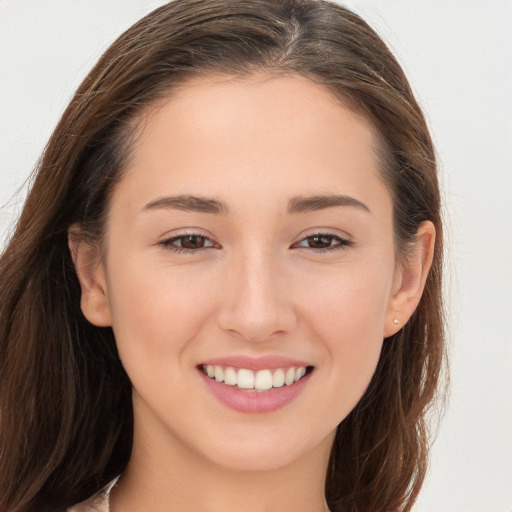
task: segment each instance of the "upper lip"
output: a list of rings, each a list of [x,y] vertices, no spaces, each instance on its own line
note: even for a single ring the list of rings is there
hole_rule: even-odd
[[[269,355],[257,357],[251,357],[243,355],[234,355],[232,356],[218,357],[205,360],[200,363],[200,365],[207,365],[228,367],[241,368],[256,371],[266,369],[271,369],[297,367],[306,367],[312,365],[304,361],[276,355]]]

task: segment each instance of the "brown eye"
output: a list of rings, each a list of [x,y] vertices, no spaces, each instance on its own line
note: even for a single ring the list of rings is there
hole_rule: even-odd
[[[317,249],[321,249],[326,248],[331,246],[333,241],[334,241],[334,237],[325,235],[318,234],[306,238],[309,247]]]
[[[351,241],[333,234],[316,233],[301,240],[301,241],[294,245],[294,247],[310,249],[320,252],[325,251],[330,251],[347,248],[353,245]]]
[[[198,235],[189,235],[180,237],[181,242],[180,246],[185,249],[200,249],[205,247],[206,239],[205,237]]]
[[[197,234],[192,233],[177,236],[159,243],[159,245],[167,249],[178,253],[183,252],[193,253],[212,248],[219,248],[218,244],[217,244],[207,237]]]

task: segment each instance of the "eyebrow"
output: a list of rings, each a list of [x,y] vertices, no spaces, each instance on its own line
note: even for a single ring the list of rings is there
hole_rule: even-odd
[[[188,195],[180,195],[176,196],[168,196],[155,199],[144,206],[143,211],[165,208],[164,209],[170,208],[185,211],[204,213],[215,214],[229,213],[229,208],[225,203],[212,199],[199,197]]]
[[[293,198],[289,201],[288,208],[288,213],[301,213],[321,210],[334,207],[355,207],[364,211],[371,213],[369,208],[362,202],[352,197],[344,195],[318,195],[314,196],[301,196]]]
[[[155,199],[144,206],[142,211],[146,211],[158,209],[176,209],[184,211],[213,214],[228,214],[230,210],[226,203],[213,199],[187,195],[179,195],[177,196],[167,196]],[[343,195],[316,195],[314,196],[300,196],[292,198],[289,202],[287,210],[289,214],[303,213],[321,210],[336,207],[354,207],[370,213],[370,209],[365,204],[358,200],[349,196]]]

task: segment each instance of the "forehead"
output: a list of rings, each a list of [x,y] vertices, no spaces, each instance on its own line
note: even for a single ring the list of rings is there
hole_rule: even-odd
[[[202,193],[212,197],[230,195],[240,196],[240,192],[257,191],[271,195],[273,191],[285,191],[294,196],[306,193],[332,193],[335,186],[339,193],[357,195],[355,181],[369,185],[369,180],[377,180],[376,186],[382,186],[377,153],[377,138],[370,123],[325,87],[298,76],[275,76],[259,74],[243,78],[213,76],[187,81],[159,104],[148,110],[141,122],[138,137],[130,158],[124,180],[137,188],[137,194],[151,200],[158,191],[177,194]]]

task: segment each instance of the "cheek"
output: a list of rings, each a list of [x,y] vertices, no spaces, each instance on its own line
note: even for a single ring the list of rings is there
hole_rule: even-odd
[[[212,299],[205,291],[209,286],[209,280],[191,272],[185,272],[178,269],[162,268],[161,264],[152,264],[141,259],[125,257],[116,261],[122,261],[122,265],[112,266],[109,272],[109,299],[112,315],[112,325],[121,358],[129,374],[131,369],[137,373],[137,368],[161,366],[164,371],[171,370],[182,363],[181,356],[183,350],[195,337],[211,315]]]
[[[363,268],[351,267],[350,272],[340,272],[336,278],[322,281],[322,285],[316,285],[312,280],[308,287],[308,292],[301,301],[304,306],[303,315],[312,331],[311,336],[323,344],[324,349],[320,366],[328,369],[328,377],[330,385],[325,388],[332,391],[332,403],[338,404],[338,413],[340,418],[344,418],[357,403],[366,389],[375,371],[383,344],[383,332],[391,285],[388,272],[368,271],[368,267]]]
[[[362,263],[331,272],[328,278],[319,279],[311,273],[309,281],[303,282],[301,303],[312,324],[325,333],[326,337],[330,339],[337,338],[359,344],[363,342],[368,337],[372,338],[376,337],[382,339],[384,321],[390,298],[392,283],[392,271],[369,266]]]

